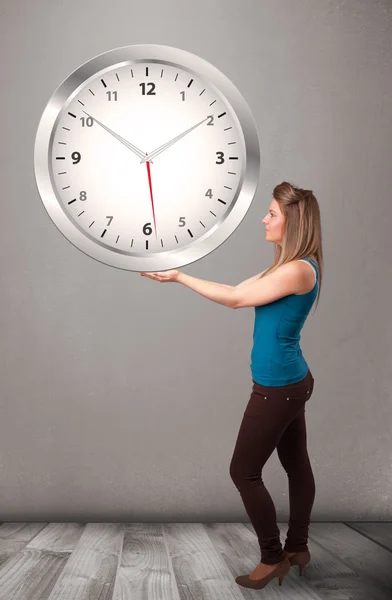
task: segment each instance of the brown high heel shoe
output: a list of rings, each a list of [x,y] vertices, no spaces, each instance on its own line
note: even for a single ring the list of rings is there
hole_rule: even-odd
[[[290,571],[291,568],[290,563],[286,556],[282,560],[271,573],[260,579],[255,580],[249,578],[249,575],[241,575],[236,577],[235,582],[244,587],[255,589],[261,589],[265,587],[274,577],[279,577],[279,586],[281,586],[284,578]]]
[[[308,550],[300,552],[296,552],[290,556],[288,556],[288,552],[284,550],[284,556],[287,557],[291,565],[298,565],[300,574],[302,576],[304,570],[310,561],[311,557],[309,551]]]

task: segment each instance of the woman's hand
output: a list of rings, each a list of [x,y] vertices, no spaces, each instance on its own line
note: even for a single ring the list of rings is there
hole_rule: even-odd
[[[148,277],[154,280],[162,282],[177,282],[180,271],[176,270],[169,270],[162,272],[139,272],[139,275]]]

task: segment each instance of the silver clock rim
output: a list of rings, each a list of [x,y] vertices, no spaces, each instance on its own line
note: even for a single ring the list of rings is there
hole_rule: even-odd
[[[34,166],[36,183],[42,202],[51,219],[63,235],[76,247],[87,255],[105,264],[126,270],[137,271],[160,271],[184,266],[202,258],[216,249],[230,237],[247,214],[254,197],[258,185],[260,165],[260,152],[256,125],[248,104],[237,88],[228,77],[206,60],[183,49],[155,44],[139,44],[109,50],[89,60],[74,71],[59,85],[49,100],[42,114],[37,131],[34,148]],[[64,211],[56,194],[52,180],[49,159],[56,124],[62,110],[89,81],[116,67],[139,63],[146,61],[172,65],[186,70],[204,79],[231,108],[243,135],[244,159],[238,194],[234,198],[231,210],[201,237],[199,237],[187,247],[160,252],[145,254],[110,248],[88,235],[74,223]]]

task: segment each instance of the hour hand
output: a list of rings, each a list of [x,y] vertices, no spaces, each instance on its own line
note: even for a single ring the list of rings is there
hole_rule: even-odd
[[[142,158],[146,157],[146,153],[143,152],[137,147],[126,140],[118,134],[109,128],[97,119],[85,111],[83,110],[84,113],[89,116],[98,124],[112,135],[121,142],[128,148],[133,151],[136,155]],[[152,163],[151,159],[149,162],[151,162]]]
[[[184,132],[180,134],[171,140],[167,142],[147,155],[148,156],[144,155],[141,163],[147,161],[152,162],[150,158],[153,158],[175,143],[194,129],[206,121],[211,116],[207,116],[206,118],[201,121]]]

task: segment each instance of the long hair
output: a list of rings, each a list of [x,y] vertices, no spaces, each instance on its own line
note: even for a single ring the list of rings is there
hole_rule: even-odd
[[[282,246],[275,244],[275,255],[272,265],[263,273],[262,277],[275,270],[280,266],[291,261],[307,257],[313,258],[317,262],[319,269],[319,286],[315,310],[318,306],[323,276],[323,263],[322,240],[320,210],[318,202],[312,191],[298,188],[287,182],[283,182],[274,188],[273,196],[286,219],[285,222]]]

